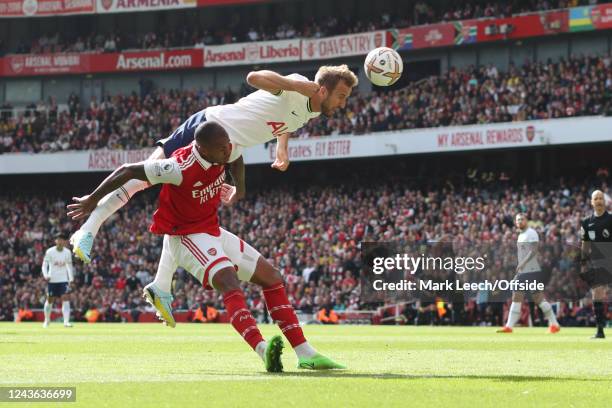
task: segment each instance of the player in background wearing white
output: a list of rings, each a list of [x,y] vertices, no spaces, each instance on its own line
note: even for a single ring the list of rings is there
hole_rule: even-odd
[[[337,109],[345,107],[347,100],[358,81],[354,73],[345,65],[320,67],[313,82],[299,74],[282,75],[268,70],[250,72],[247,76],[247,82],[258,90],[232,104],[209,107],[191,116],[168,137],[157,142],[158,147],[149,159],[161,159],[170,157],[176,149],[189,145],[194,139],[194,132],[198,125],[207,120],[215,120],[227,130],[232,148],[232,152],[229,161],[234,167],[232,173],[243,171],[244,165],[242,154],[244,148],[261,144],[277,138],[276,158],[271,167],[285,172],[289,164],[288,149],[288,135],[305,125],[310,119],[318,117],[321,113],[326,116],[332,116]],[[87,264],[91,261],[91,251],[94,239],[103,222],[111,215],[125,205],[134,194],[151,186],[147,181],[131,180],[124,185],[102,199],[83,225],[71,238],[74,253]],[[235,200],[243,198],[246,192],[246,187],[243,183],[236,185],[236,191],[230,191]]]
[[[66,246],[67,236],[63,234],[58,234],[55,241],[56,245],[48,249],[45,254],[42,266],[42,272],[44,279],[48,281],[47,298],[44,305],[44,313],[45,319],[42,327],[47,328],[50,322],[51,309],[56,298],[61,298],[62,302],[62,312],[65,327],[73,327],[70,323],[70,305],[68,293],[69,284],[73,281],[72,255],[70,250]]]
[[[517,273],[514,280],[523,281],[535,281],[547,284],[547,278],[541,269],[537,258],[538,252],[539,238],[537,232],[532,228],[528,226],[528,220],[525,214],[520,213],[515,216],[515,224],[520,232],[517,239],[518,260]],[[512,299],[512,303],[510,308],[506,325],[497,331],[499,333],[512,333],[514,325],[517,323],[520,317],[521,307],[524,297],[524,292],[513,292]],[[542,292],[533,292],[533,301],[538,304],[549,324],[548,332],[553,334],[559,332],[560,328],[551,305],[546,300]]]

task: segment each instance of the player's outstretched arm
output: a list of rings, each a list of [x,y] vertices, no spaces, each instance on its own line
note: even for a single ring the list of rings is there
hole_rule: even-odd
[[[89,213],[95,209],[98,202],[105,196],[120,187],[128,181],[134,179],[148,181],[143,162],[139,163],[127,164],[123,165],[117,169],[109,176],[89,195],[81,197],[73,197],[74,203],[67,206],[70,211],[66,214],[74,220],[79,220],[85,218]]]
[[[258,89],[267,91],[273,94],[277,94],[284,90],[285,91],[295,91],[309,98],[313,96],[319,91],[320,87],[317,83],[310,81],[305,81],[293,79],[286,76],[283,76],[273,71],[267,70],[262,70],[258,71],[251,71],[247,76],[247,83],[252,86]]]
[[[271,167],[280,171],[286,171],[289,165],[288,142],[290,136],[290,132],[277,136],[276,156],[275,161],[272,163]]]

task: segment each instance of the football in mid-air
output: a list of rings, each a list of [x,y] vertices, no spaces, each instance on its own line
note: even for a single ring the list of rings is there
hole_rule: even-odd
[[[369,52],[364,63],[364,69],[369,80],[374,84],[378,86],[389,86],[395,83],[401,76],[403,69],[403,62],[399,54],[393,49],[386,47],[379,47]]]

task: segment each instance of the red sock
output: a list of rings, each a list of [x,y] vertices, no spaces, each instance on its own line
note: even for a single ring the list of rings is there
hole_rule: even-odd
[[[296,315],[293,307],[289,302],[283,283],[279,283],[263,290],[267,307],[273,320],[277,322],[281,330],[293,348],[306,342],[304,335]]]
[[[223,296],[223,298],[226,309],[230,318],[230,322],[235,329],[254,350],[259,343],[264,340],[257,326],[256,322],[248,308],[242,290],[238,289],[227,292]]]

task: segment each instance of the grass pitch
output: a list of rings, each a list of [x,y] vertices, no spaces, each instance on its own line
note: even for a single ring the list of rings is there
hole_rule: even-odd
[[[174,330],[158,324],[77,324],[69,330],[56,322],[44,331],[39,323],[2,323],[0,327],[0,386],[29,386],[38,385],[76,386],[78,402],[63,404],[69,407],[257,407],[261,406],[284,407],[358,406],[371,407],[459,407],[612,407],[612,339],[598,341],[589,339],[594,329],[564,329],[556,335],[545,334],[545,328],[519,328],[511,335],[494,333],[494,328],[345,326],[305,326],[306,337],[317,349],[349,367],[346,371],[314,372],[295,369],[297,358],[287,343],[283,360],[286,372],[282,374],[266,374],[263,364],[229,325],[179,324]],[[266,338],[280,332],[275,326],[262,325],[262,332]],[[59,407],[57,403],[35,403],[35,407]],[[17,406],[13,403],[0,403],[0,406]]]

